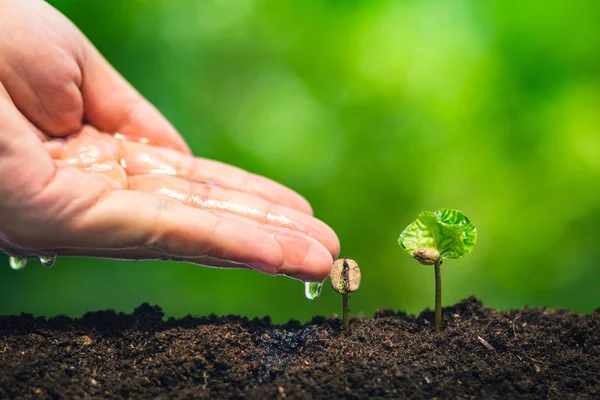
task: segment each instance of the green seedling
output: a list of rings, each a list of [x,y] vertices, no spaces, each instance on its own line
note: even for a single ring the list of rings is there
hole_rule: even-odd
[[[441,286],[441,266],[444,260],[448,258],[458,259],[471,252],[476,242],[477,236],[476,228],[461,211],[449,209],[441,209],[434,212],[426,211],[422,212],[415,221],[408,226],[399,236],[398,243],[409,254],[423,265],[434,265],[435,277],[435,304],[434,325],[436,330],[440,330],[441,324],[442,291]]]
[[[349,325],[348,310],[349,293],[355,292],[359,288],[361,279],[361,274],[359,266],[354,260],[346,258],[342,258],[335,261],[332,266],[330,274],[330,279],[333,290],[341,294],[343,298],[343,325],[345,330],[348,330]]]

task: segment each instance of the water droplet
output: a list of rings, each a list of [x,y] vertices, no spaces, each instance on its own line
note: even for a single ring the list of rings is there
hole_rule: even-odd
[[[308,299],[312,300],[317,299],[320,295],[322,287],[322,283],[314,282],[305,282],[305,295]]]
[[[41,264],[45,267],[49,268],[53,266],[54,266],[56,259],[56,255],[48,257],[44,256],[40,256],[39,259]]]
[[[20,270],[24,268],[27,262],[27,259],[25,258],[10,257],[9,261],[10,267],[14,270]]]

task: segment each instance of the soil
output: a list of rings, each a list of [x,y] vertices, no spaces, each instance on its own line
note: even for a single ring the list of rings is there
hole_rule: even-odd
[[[144,304],[129,315],[106,311],[88,313],[81,319],[58,317],[47,319],[27,315],[0,317],[0,398],[212,398],[285,399],[448,398],[523,398],[537,399],[600,398],[600,309],[587,315],[567,311],[541,308],[501,311],[486,308],[476,299],[470,298],[443,310],[444,326],[440,332],[432,330],[432,312],[426,311],[417,317],[387,310],[378,311],[373,318],[353,318],[348,333],[342,330],[340,318],[317,317],[307,324],[291,321],[284,325],[272,325],[268,318],[250,320],[238,316],[173,319],[164,320],[162,309]]]

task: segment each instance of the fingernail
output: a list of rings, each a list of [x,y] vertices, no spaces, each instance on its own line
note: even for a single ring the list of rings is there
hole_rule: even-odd
[[[321,246],[316,244],[312,244],[305,258],[304,263],[304,267],[314,268],[320,265],[326,265],[326,267],[330,268],[332,261],[331,255],[325,248]]]
[[[323,247],[316,244],[312,244],[305,256],[302,266],[296,265],[285,264],[279,269],[279,274],[295,279],[303,281],[322,281],[327,278],[333,261],[328,251]]]

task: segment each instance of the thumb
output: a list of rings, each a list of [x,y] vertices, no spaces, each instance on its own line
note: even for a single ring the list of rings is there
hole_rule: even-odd
[[[189,148],[181,136],[159,111],[128,83],[103,57],[93,45],[86,40],[84,55],[81,65],[82,77],[81,91],[84,105],[84,120],[102,131],[121,134],[132,138],[147,139],[150,143],[166,147],[170,147],[188,154],[191,153]]]

